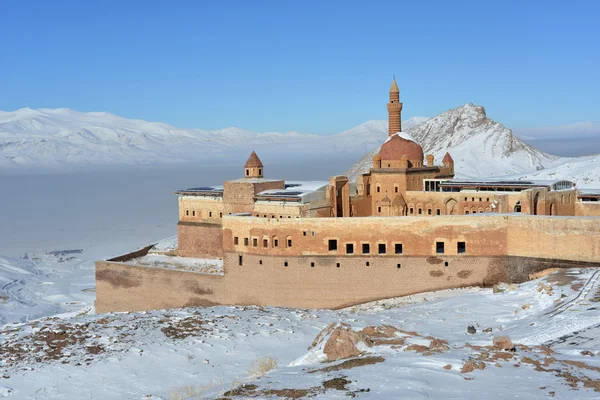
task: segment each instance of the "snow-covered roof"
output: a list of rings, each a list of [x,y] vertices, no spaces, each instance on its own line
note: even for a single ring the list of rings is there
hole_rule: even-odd
[[[597,188],[583,188],[578,190],[578,198],[596,199],[600,199],[600,188],[596,189]]]
[[[175,194],[179,195],[192,196],[208,196],[215,197],[215,196],[219,197],[223,195],[223,186],[212,186],[206,185],[208,186],[203,186],[190,188],[176,191]]]
[[[325,188],[329,182],[321,181],[290,181],[285,184],[285,189],[272,189],[263,191],[257,194],[256,199],[261,200],[273,201],[274,200],[298,201],[304,203],[317,200],[325,197]]]
[[[572,189],[576,186],[574,182],[563,180],[534,180],[502,179],[497,179],[466,180],[454,179],[441,182],[439,186],[446,187],[483,187],[522,188],[550,187],[554,190]]]

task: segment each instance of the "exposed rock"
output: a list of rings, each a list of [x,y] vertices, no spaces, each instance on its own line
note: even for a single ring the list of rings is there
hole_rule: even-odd
[[[323,351],[326,356],[328,361],[333,361],[357,356],[363,353],[365,349],[371,345],[370,341],[365,336],[362,332],[353,331],[349,325],[345,324],[340,324],[332,330],[324,346]]]
[[[466,362],[461,370],[461,373],[468,373],[474,371],[475,369],[480,370],[481,370],[485,369],[486,365],[483,361],[470,360]]]
[[[473,326],[468,326],[467,331],[470,334],[475,334],[476,332],[476,328]]]
[[[493,331],[492,330],[492,328],[490,327],[486,328],[482,331],[486,333]]]

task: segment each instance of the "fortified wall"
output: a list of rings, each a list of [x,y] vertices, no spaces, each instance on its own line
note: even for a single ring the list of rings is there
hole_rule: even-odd
[[[135,266],[127,263],[127,257],[96,263],[97,298],[96,307],[98,312],[143,310],[190,306],[227,305],[247,305],[322,308],[339,308],[369,301],[441,289],[480,285],[491,285],[500,282],[525,282],[529,274],[549,267],[600,266],[600,218],[484,214],[475,216],[330,218],[266,219],[252,217],[224,216],[222,220],[222,244],[225,273],[217,275]]]

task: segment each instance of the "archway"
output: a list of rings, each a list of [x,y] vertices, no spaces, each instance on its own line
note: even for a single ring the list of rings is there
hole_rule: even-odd
[[[550,215],[556,215],[556,208],[554,204],[555,203],[551,203],[550,208]]]
[[[457,202],[454,198],[450,198],[445,202],[444,207],[444,214],[447,215],[456,215],[458,212],[457,206]]]
[[[534,197],[533,202],[533,215],[538,215],[538,212],[539,192],[537,192]]]

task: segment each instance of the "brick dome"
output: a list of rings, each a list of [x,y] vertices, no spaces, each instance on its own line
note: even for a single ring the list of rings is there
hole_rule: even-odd
[[[401,160],[403,156],[412,162],[417,161],[422,162],[424,157],[422,147],[413,141],[405,139],[397,135],[392,135],[389,140],[384,143],[380,150],[379,155],[382,160]]]

